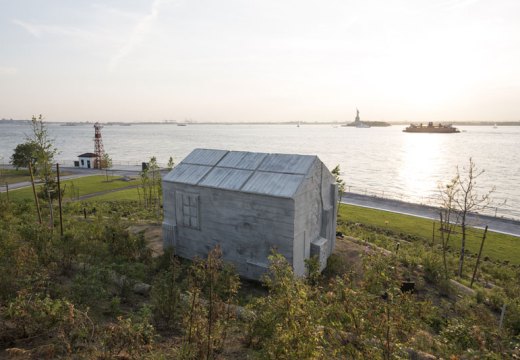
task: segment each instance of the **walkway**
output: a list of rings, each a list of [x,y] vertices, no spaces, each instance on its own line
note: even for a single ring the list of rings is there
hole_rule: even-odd
[[[409,203],[397,200],[388,199],[352,193],[345,193],[342,198],[342,203],[392,212],[432,219],[439,220],[439,209],[435,207],[424,205]],[[483,228],[487,225],[490,231],[507,234],[520,237],[520,221],[483,215],[471,214],[468,217],[468,224],[474,227]]]

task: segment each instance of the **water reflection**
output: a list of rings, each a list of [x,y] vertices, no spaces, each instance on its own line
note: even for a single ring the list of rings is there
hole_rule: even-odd
[[[402,143],[402,159],[401,166],[398,173],[402,184],[407,194],[414,196],[433,196],[439,179],[439,169],[441,166],[443,138],[435,134],[405,134]]]

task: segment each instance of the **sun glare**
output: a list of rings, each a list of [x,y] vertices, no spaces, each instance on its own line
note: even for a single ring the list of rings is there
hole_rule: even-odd
[[[424,195],[427,189],[431,189],[436,187],[436,170],[440,164],[438,163],[442,157],[437,154],[442,151],[442,138],[435,134],[410,134],[413,136],[405,136],[403,143],[403,157],[399,174],[401,179],[401,183],[404,188],[406,193],[416,197]]]

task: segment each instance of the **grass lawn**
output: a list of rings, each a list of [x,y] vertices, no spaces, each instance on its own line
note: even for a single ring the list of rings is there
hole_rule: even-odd
[[[75,193],[80,196],[103,191],[116,189],[138,184],[139,180],[126,181],[120,180],[122,178],[118,176],[108,176],[109,181],[107,183],[105,175],[96,175],[92,176],[83,177],[71,180],[64,180],[61,185],[65,190],[64,199],[70,199],[73,195]],[[33,199],[32,188],[30,187],[14,190],[9,192],[10,200],[16,200]],[[42,185],[37,185],[38,187]]]
[[[114,201],[135,200],[139,200],[138,193],[136,187],[131,189],[127,189],[118,191],[97,196],[84,200],[85,202],[94,201]]]
[[[349,221],[379,227],[377,228],[386,229],[396,233],[410,234],[421,238],[428,242],[432,242],[433,220],[426,219],[412,216],[344,204],[342,204],[340,210],[340,218]],[[508,261],[513,264],[520,264],[520,238],[514,236],[491,232],[488,232],[482,255],[500,261]],[[477,229],[470,229],[467,238],[467,249],[474,254],[478,253],[482,237],[483,230]],[[460,247],[460,233],[452,237],[450,246],[456,249]],[[437,220],[436,223],[435,241],[440,243],[439,223]]]

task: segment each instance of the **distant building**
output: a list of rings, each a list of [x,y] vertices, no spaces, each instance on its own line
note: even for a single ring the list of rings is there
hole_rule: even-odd
[[[305,260],[316,254],[320,262],[320,271],[324,268],[335,244],[337,205],[337,188],[334,177],[317,156],[259,153],[219,150],[196,149],[163,178],[164,213],[163,230],[164,248],[173,246],[176,254],[185,258],[204,257],[219,243],[225,260],[231,262],[241,276],[258,280],[268,269],[268,257],[273,249],[285,256],[299,277],[306,274]]]
[[[94,168],[95,160],[97,159],[97,155],[93,153],[85,153],[78,156],[78,161],[75,161],[74,164],[75,167],[86,168]]]

